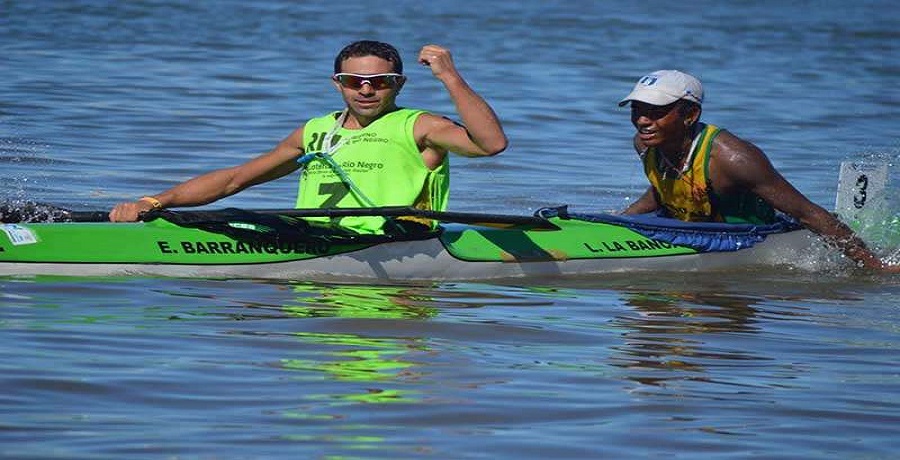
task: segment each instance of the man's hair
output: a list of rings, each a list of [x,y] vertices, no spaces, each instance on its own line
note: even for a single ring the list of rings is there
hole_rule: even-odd
[[[401,58],[396,48],[389,44],[381,42],[369,40],[362,40],[351,43],[342,49],[335,59],[334,64],[334,74],[341,73],[342,62],[347,59],[353,57],[375,56],[385,60],[393,64],[393,73],[403,74],[403,66]]]
[[[701,106],[695,102],[684,99],[679,100],[678,110],[680,115],[687,115],[694,107],[701,108]]]

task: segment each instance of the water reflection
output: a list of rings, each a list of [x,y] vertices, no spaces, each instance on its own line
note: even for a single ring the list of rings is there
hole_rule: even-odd
[[[428,304],[432,299],[425,288],[410,286],[401,287],[304,283],[291,285],[291,289],[298,294],[296,305],[285,305],[283,310],[295,317],[326,317],[400,319],[428,318],[435,315],[435,309]]]
[[[638,385],[627,390],[641,395],[718,400],[728,394],[739,395],[744,400],[767,401],[776,389],[801,388],[812,368],[808,360],[797,361],[796,356],[808,350],[791,348],[791,342],[784,337],[803,337],[809,329],[834,321],[814,307],[821,304],[850,304],[859,301],[845,282],[857,283],[864,279],[829,278],[824,283],[821,274],[794,273],[789,278],[778,272],[762,271],[734,273],[669,275],[664,279],[621,280],[617,283],[626,312],[613,317],[611,326],[621,332],[620,343],[611,347],[608,363],[623,371],[622,378]]]
[[[752,306],[758,300],[752,297],[700,292],[659,292],[627,293],[625,303],[633,309],[633,315],[620,315],[612,321],[615,326],[624,330],[622,345],[614,346],[610,361],[613,366],[628,370],[626,378],[644,385],[665,387],[679,381],[709,381],[712,369],[738,365],[736,361],[742,362],[741,366],[747,366],[748,361],[767,362],[770,358],[731,346],[733,340],[728,337],[734,334],[755,334],[760,332],[757,323],[758,310]]]
[[[288,441],[322,442],[339,446],[342,451],[354,453],[377,452],[381,455],[394,449],[400,457],[411,449],[427,453],[435,448],[434,443],[417,439],[399,443],[394,422],[384,423],[384,418],[408,417],[412,407],[427,407],[425,414],[447,404],[442,388],[442,366],[435,367],[435,362],[454,362],[455,356],[441,357],[449,351],[440,338],[440,333],[451,334],[452,324],[430,324],[442,308],[466,309],[483,307],[485,303],[517,305],[523,301],[520,297],[501,292],[479,292],[453,286],[369,286],[313,283],[300,283],[289,286],[296,298],[281,309],[285,314],[304,321],[291,323],[294,331],[289,334],[299,345],[280,361],[280,367],[291,373],[291,380],[299,383],[298,394],[303,394],[296,406],[281,409],[278,413],[292,426],[282,437]]]
[[[422,377],[422,373],[414,370],[416,363],[408,358],[420,345],[416,339],[373,339],[354,334],[316,333],[296,333],[294,337],[304,344],[314,347],[317,351],[315,359],[301,358],[285,358],[281,362],[283,369],[323,375],[316,376],[314,380],[324,379],[339,382],[351,382],[371,384],[362,391],[342,394],[311,394],[306,397],[313,399],[331,400],[335,402],[391,403],[396,402],[414,402],[419,399],[416,392],[387,388],[392,384],[416,380]]]
[[[421,378],[422,374],[414,369],[416,365],[411,357],[418,353],[428,352],[428,346],[421,337],[372,337],[371,333],[363,334],[344,332],[311,332],[301,331],[292,333],[293,337],[315,351],[313,358],[285,358],[280,362],[284,369],[307,373],[306,380],[311,375],[333,381],[372,384],[366,388],[350,387],[356,390],[339,394],[334,392],[306,395],[311,399],[331,401],[331,405],[346,403],[380,403],[415,402],[420,398],[417,392],[389,386]],[[403,320],[428,318],[435,315],[435,309],[427,305],[431,298],[420,289],[412,287],[333,285],[302,283],[290,287],[297,295],[296,304],[283,306],[283,311],[291,316],[303,318],[337,318],[367,320]]]

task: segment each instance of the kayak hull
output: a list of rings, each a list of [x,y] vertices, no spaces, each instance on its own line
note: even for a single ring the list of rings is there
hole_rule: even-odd
[[[795,230],[767,235],[762,241],[741,250],[703,252],[684,246],[656,241],[619,225],[553,218],[560,230],[490,228],[484,226],[452,224],[443,226],[439,236],[421,239],[360,244],[291,243],[266,245],[246,243],[218,233],[180,227],[161,220],[134,224],[88,223],[9,224],[0,226],[0,276],[56,275],[61,276],[148,276],[202,278],[242,278],[329,281],[453,281],[526,278],[548,278],[634,271],[698,271],[794,263],[815,248],[823,246],[818,238],[806,230]]]

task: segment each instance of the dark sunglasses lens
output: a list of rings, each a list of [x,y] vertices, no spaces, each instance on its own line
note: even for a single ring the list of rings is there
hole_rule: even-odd
[[[375,90],[380,90],[397,87],[399,81],[399,77],[392,75],[385,75],[364,77],[352,75],[344,74],[337,77],[340,84],[345,87],[356,90],[361,88],[365,83],[369,83]]]
[[[371,77],[370,81],[373,87],[377,90],[387,89],[395,87],[397,79],[394,75],[386,75],[384,76]]]
[[[657,120],[666,116],[679,105],[679,101],[665,106],[655,106],[643,103],[639,104],[632,103],[632,111],[633,115],[639,117],[644,116],[652,120]]]
[[[344,74],[337,77],[340,84],[345,87],[353,89],[358,89],[362,87],[364,79],[360,77],[352,75]]]

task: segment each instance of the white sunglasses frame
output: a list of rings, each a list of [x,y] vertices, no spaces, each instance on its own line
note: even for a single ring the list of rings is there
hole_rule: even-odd
[[[333,80],[342,86],[352,89],[360,89],[367,83],[374,88],[375,86],[370,79],[377,77],[395,77],[397,84],[395,85],[391,85],[392,88],[398,88],[405,80],[405,76],[398,73],[385,73],[365,75],[343,72],[337,73],[332,76]],[[340,80],[340,76],[349,76],[363,79],[358,87],[345,86]]]

